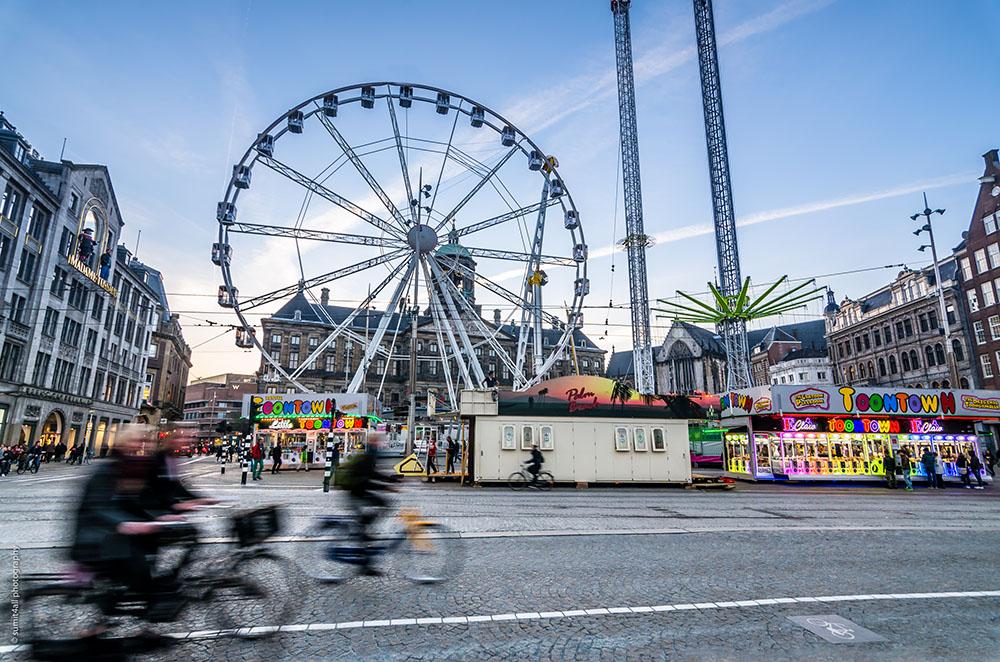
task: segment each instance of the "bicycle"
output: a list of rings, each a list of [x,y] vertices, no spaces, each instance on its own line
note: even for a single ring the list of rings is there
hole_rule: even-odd
[[[400,565],[403,576],[412,582],[425,584],[442,582],[460,571],[462,563],[462,551],[459,538],[440,522],[422,519],[418,509],[407,507],[398,509],[395,521],[399,524],[386,534],[374,534],[370,540],[362,541],[359,516],[320,516],[304,534],[306,548],[301,560],[307,574],[314,579],[324,583],[340,583],[354,573],[352,569],[366,566],[374,559],[397,552],[401,559]]]
[[[508,486],[513,490],[517,491],[527,487],[531,487],[546,491],[552,488],[554,482],[554,478],[550,471],[542,470],[539,471],[535,480],[533,482],[531,473],[526,468],[529,463],[524,463],[519,471],[512,473],[507,480]]]
[[[40,465],[35,456],[31,456],[20,461],[19,462],[16,471],[18,475],[23,475],[26,471],[32,474],[37,474],[39,470]]]
[[[23,639],[34,658],[53,660],[119,658],[180,643],[147,630],[152,623],[173,622],[183,617],[191,630],[221,630],[237,638],[267,638],[291,617],[298,587],[281,582],[282,577],[293,581],[298,575],[292,562],[269,551],[265,542],[279,531],[278,508],[271,506],[230,516],[230,525],[237,547],[213,559],[195,559],[199,548],[198,529],[188,522],[161,522],[159,537],[162,544],[180,549],[180,560],[158,579],[177,588],[172,603],[157,602],[149,595],[139,594],[84,569],[73,572],[22,575],[22,619],[26,621]]]

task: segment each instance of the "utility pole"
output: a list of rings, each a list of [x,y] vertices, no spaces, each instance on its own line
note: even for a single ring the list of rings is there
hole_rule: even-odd
[[[714,229],[717,249],[719,292],[730,302],[739,295],[743,284],[740,265],[722,100],[714,21],[711,0],[694,0],[694,10],[709,168],[713,202]],[[750,371],[750,362],[746,331],[746,321],[741,319],[726,319],[717,324],[717,331],[725,344],[727,360],[727,390],[753,387]]]
[[[922,252],[929,246],[931,248],[938,300],[940,309],[940,319],[943,329],[944,341],[951,379],[950,388],[958,388],[959,382],[958,367],[950,337],[950,325],[947,315],[943,286],[941,278],[931,220],[933,214],[943,215],[946,210],[942,209],[931,210],[928,205],[926,191],[923,195],[925,207],[923,211],[911,215],[911,220],[916,220],[922,216],[925,217],[925,224],[913,233],[917,236],[922,232],[928,232],[930,244],[922,246],[918,249]]]
[[[627,235],[622,244],[627,248],[631,297],[631,313],[635,387],[641,394],[653,394],[655,390],[652,356],[648,286],[645,253],[651,239],[644,233],[643,222],[632,53],[629,16],[630,0],[611,0],[611,8],[614,18],[623,182],[626,229]]]

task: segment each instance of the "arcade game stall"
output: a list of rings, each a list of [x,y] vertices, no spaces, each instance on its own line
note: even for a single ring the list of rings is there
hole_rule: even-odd
[[[1000,417],[1000,391],[886,388],[838,386],[775,385],[736,391],[722,395],[723,459],[726,476],[750,480],[839,481],[881,480],[884,476],[883,455],[887,451],[894,457],[905,448],[911,460],[911,477],[927,480],[920,458],[927,448],[939,454],[944,466],[944,479],[949,482],[962,481],[955,461],[960,453],[977,455],[982,461],[982,450],[975,423],[996,423]],[[984,470],[980,473],[985,482],[992,480]]]
[[[691,480],[688,433],[688,419],[705,419],[705,409],[691,398],[675,395],[642,396],[625,384],[594,376],[570,376],[544,381],[525,391],[462,391],[461,416],[469,423],[469,470],[475,482],[504,481],[529,458],[532,445],[537,444],[544,458],[543,468],[551,472],[557,482],[594,483],[668,483],[689,484]]]
[[[261,442],[265,453],[264,467],[270,467],[273,463],[270,454],[275,444],[280,444],[282,457],[282,469],[319,468],[325,466],[325,451],[327,439],[331,436],[340,449],[341,460],[353,453],[367,448],[370,435],[382,421],[373,413],[379,411],[374,397],[366,394],[325,393],[286,394],[247,394],[243,396],[243,416],[251,421],[253,438]]]

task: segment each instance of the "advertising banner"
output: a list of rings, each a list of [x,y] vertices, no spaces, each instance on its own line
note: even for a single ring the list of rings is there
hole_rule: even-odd
[[[859,387],[828,385],[816,386],[775,385],[768,387],[757,387],[725,394],[720,398],[724,417],[767,414],[862,415],[872,416],[993,419],[1000,418],[1000,391],[969,390],[917,389],[885,387]]]

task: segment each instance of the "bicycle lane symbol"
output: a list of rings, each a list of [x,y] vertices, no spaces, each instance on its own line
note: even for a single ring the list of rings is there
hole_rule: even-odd
[[[827,615],[797,616],[789,616],[788,619],[831,643],[858,643],[881,642],[887,641],[887,639],[842,617],[832,614]]]

